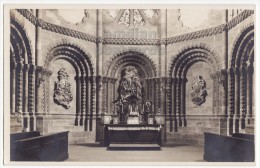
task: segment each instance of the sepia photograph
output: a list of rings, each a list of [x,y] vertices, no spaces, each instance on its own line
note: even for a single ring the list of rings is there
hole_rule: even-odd
[[[12,5],[4,4],[4,53],[3,57],[4,79],[4,136],[4,165],[42,165],[46,163],[67,165],[74,164],[87,165],[91,164],[102,165],[119,164],[125,162],[152,165],[160,164],[173,165],[177,164],[210,165],[221,163],[221,165],[255,165],[255,135],[256,131],[255,120],[255,51],[255,20],[256,8],[255,4],[238,5],[125,5]]]

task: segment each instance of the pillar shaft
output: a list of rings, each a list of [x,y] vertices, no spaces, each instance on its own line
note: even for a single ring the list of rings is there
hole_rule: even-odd
[[[12,88],[11,89],[12,93],[11,97],[12,95],[11,104],[12,102],[11,107],[11,113],[15,113],[17,111],[15,110],[16,104],[16,72],[17,64],[15,63],[12,64],[12,70],[11,68],[12,74],[11,72],[12,76],[11,75],[12,79],[11,80],[12,84]]]

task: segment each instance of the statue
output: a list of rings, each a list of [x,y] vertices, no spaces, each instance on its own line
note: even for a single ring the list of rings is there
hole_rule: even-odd
[[[54,102],[59,105],[67,109],[71,108],[70,107],[69,103],[73,100],[73,97],[71,91],[71,85],[68,81],[68,77],[69,77],[65,69],[66,68],[61,68],[58,72],[58,81],[55,82],[54,89],[54,96],[53,94]]]
[[[200,76],[196,76],[193,80],[191,86],[191,94],[192,102],[197,105],[199,106],[205,102],[207,100],[205,99],[207,95],[206,87],[206,83],[202,76],[198,75]]]
[[[127,66],[121,73],[121,78],[119,82],[118,93],[118,98],[114,102],[118,108],[118,113],[120,117],[120,122],[125,124],[129,115],[134,116],[140,116],[143,112],[143,97],[144,89],[139,76],[137,69],[133,66]]]

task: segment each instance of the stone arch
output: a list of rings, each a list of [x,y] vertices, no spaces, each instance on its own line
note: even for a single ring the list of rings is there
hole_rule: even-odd
[[[26,64],[34,64],[34,60],[32,56],[33,55],[32,51],[31,40],[30,42],[29,37],[27,34],[23,25],[15,18],[11,16],[10,24],[11,28],[10,30],[11,34],[11,45],[16,56],[16,62],[23,62]]]
[[[248,55],[244,52],[248,51],[247,52],[254,49],[254,23],[250,23],[249,25],[242,29],[241,33],[239,34],[234,43],[232,48],[231,61],[230,67],[233,68],[238,67],[242,65],[245,66],[245,62],[249,59],[246,59],[246,55]]]
[[[168,74],[170,76],[171,80],[169,93],[167,97],[168,100],[166,104],[167,109],[167,113],[173,116],[174,120],[169,122],[175,122],[171,124],[169,130],[173,131],[173,130],[177,131],[177,128],[180,127],[187,126],[186,113],[186,86],[187,80],[186,76],[188,71],[192,65],[198,62],[204,62],[208,64],[211,68],[211,73],[217,73],[220,69],[220,60],[219,55],[217,51],[207,44],[203,43],[198,43],[196,44],[188,45],[179,50],[175,56],[172,59],[171,63],[169,67]],[[218,93],[220,91],[214,87],[214,92]],[[213,98],[217,98],[218,94],[214,93]],[[216,83],[215,79],[213,82]],[[218,104],[213,105],[217,106]]]
[[[245,129],[247,123],[250,123],[251,119],[254,118],[253,103],[254,102],[253,98],[254,90],[253,92],[254,68],[254,23],[249,23],[246,27],[242,29],[235,41],[232,48],[230,67],[228,71],[228,109],[230,117],[231,126],[229,128],[229,134],[241,132]]]
[[[51,46],[47,52],[44,63],[44,68],[49,69],[52,63],[57,60],[61,59],[65,60],[71,64],[75,70],[76,74],[75,78],[76,82],[76,109],[75,122],[74,122],[76,126],[83,126],[85,131],[91,131],[92,129],[91,122],[92,124],[91,118],[93,118],[93,111],[95,107],[93,99],[95,93],[94,84],[93,73],[94,75],[93,64],[90,55],[87,53],[80,47],[73,43],[71,43],[63,39],[62,41]],[[47,93],[49,93],[49,88],[46,87]],[[48,97],[52,96],[47,94],[46,96]]]
[[[169,76],[175,76],[177,72],[183,70],[179,68],[181,67],[180,64],[186,61],[189,60],[197,59],[201,57],[204,57],[205,60],[203,61],[206,61],[212,65],[214,70],[215,71],[219,70],[219,66],[220,62],[219,58],[219,54],[213,49],[208,45],[204,43],[197,43],[199,44],[194,44],[187,46],[186,46],[180,50],[172,60],[171,63],[169,70]]]
[[[74,65],[80,67],[82,75],[86,75],[90,76],[93,75],[94,71],[93,68],[93,64],[90,58],[91,58],[89,54],[84,52],[84,50],[75,44],[64,41],[63,42],[57,43],[49,49],[45,59],[44,66],[47,67],[51,64],[50,63],[56,59],[61,58],[61,54],[62,55],[72,58],[70,59],[73,60]]]
[[[34,121],[35,103],[35,98],[34,100],[35,94],[34,92],[35,88],[35,68],[32,50],[31,42],[24,26],[11,14],[10,21],[10,44],[11,42],[10,49],[10,87],[11,85],[10,94],[11,95],[10,108],[11,114],[19,113],[22,114],[21,118],[22,126],[25,131],[32,131],[36,129],[34,125],[35,119]]]
[[[108,112],[115,111],[116,107],[115,106],[112,102],[116,99],[118,82],[119,77],[121,72],[123,68],[129,65],[133,65],[134,66],[140,70],[141,71],[138,72],[143,74],[143,83],[146,90],[145,93],[145,97],[150,97],[148,96],[155,92],[151,92],[152,86],[151,88],[152,82],[148,82],[148,80],[150,80],[156,77],[157,72],[156,67],[152,60],[147,56],[143,53],[138,51],[132,50],[126,50],[128,51],[123,51],[115,55],[108,64],[108,70],[107,70],[105,79],[103,81],[103,93],[104,97],[103,102],[103,108]]]
[[[140,65],[141,66],[146,70],[148,76],[147,77],[147,78],[151,77],[155,77],[157,73],[156,67],[152,60],[149,58],[144,54],[143,53],[131,50],[127,51],[124,51],[117,54],[112,58],[109,64],[108,70],[107,72],[107,76],[112,77],[114,76],[117,71],[119,66],[123,63],[128,62],[133,62]]]

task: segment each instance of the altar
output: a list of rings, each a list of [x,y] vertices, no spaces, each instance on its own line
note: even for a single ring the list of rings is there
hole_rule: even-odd
[[[151,110],[153,103],[149,98],[145,96],[145,90],[144,86],[143,81],[138,70],[135,66],[129,66],[126,67],[122,70],[120,79],[118,85],[117,94],[117,98],[113,102],[116,108],[114,112],[111,113],[114,115],[108,115],[104,114],[102,119],[103,129],[103,142],[105,146],[111,149],[113,147],[118,147],[118,144],[121,148],[124,147],[146,147],[150,149],[160,149],[163,143],[164,139],[164,126],[160,119],[159,121],[157,117],[161,118],[160,110],[158,113]]]
[[[129,146],[135,146],[134,144],[141,146],[150,145],[155,145],[159,148],[163,145],[164,139],[164,135],[163,133],[164,127],[163,125],[153,124],[154,125],[142,124],[104,124],[104,144],[106,147],[110,147],[114,145],[115,144],[123,144],[127,145],[128,144],[133,144]]]

